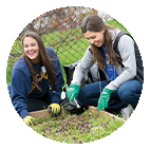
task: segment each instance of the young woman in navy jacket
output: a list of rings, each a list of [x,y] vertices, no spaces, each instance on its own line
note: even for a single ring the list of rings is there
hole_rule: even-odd
[[[47,109],[51,109],[52,113],[56,116],[60,111],[60,96],[64,82],[60,63],[58,57],[56,53],[52,48],[48,47],[44,47],[44,45],[41,38],[37,33],[33,32],[27,32],[23,37],[22,41],[23,53],[22,55],[15,63],[12,70],[12,80],[9,86],[9,90],[11,99],[15,109],[22,118],[25,123],[29,125],[33,123],[34,118],[30,116],[29,112],[38,110]]]

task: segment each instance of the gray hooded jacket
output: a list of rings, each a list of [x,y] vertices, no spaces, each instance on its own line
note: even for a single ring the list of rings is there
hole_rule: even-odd
[[[106,87],[111,90],[117,90],[123,83],[127,81],[135,78],[136,74],[136,61],[134,49],[134,42],[132,38],[127,35],[123,35],[120,39],[117,46],[119,52],[122,59],[122,63],[124,66],[125,67],[119,66],[115,66],[118,76],[115,80],[111,81]],[[81,85],[81,82],[84,77],[87,73],[94,63],[93,56],[89,49],[91,47],[89,46],[86,51],[83,57],[76,67],[73,75],[73,79],[71,83],[75,83],[79,85]],[[114,44],[115,38],[118,34],[121,31],[117,28],[114,30],[110,30],[111,35],[113,40],[113,44]]]

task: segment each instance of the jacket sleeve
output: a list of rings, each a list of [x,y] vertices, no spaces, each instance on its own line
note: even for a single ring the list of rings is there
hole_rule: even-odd
[[[10,91],[10,95],[12,102],[13,105],[18,114],[22,117],[22,119],[28,115],[30,115],[27,110],[27,90],[25,86],[25,82],[26,83],[24,78],[23,77],[22,73],[18,70],[14,70],[12,73],[12,80],[10,86],[9,85]]]
[[[81,86],[81,82],[84,77],[84,75],[85,77],[87,73],[94,63],[93,56],[89,50],[90,46],[89,46],[86,51],[84,55],[81,60],[75,68],[74,74],[73,75],[73,79],[71,83],[75,83],[79,85],[80,86]]]
[[[62,88],[64,84],[63,74],[62,71],[59,59],[56,53],[52,48],[48,47],[45,48],[49,51],[49,54],[52,59],[52,66],[53,70],[55,73],[56,83],[55,81],[56,89],[55,91],[52,91],[52,103],[59,103],[60,105],[60,97],[62,90]]]
[[[121,56],[123,60],[122,62],[124,66],[124,68],[120,67],[122,66],[116,67],[117,72],[119,76],[113,81],[112,81],[106,86],[111,90],[116,90],[125,82],[132,79],[136,76],[136,62],[134,48],[134,42],[129,36],[125,35],[121,37],[118,43],[118,49]]]

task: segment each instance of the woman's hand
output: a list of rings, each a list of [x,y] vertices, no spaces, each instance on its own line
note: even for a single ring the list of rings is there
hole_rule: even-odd
[[[66,94],[67,96],[70,101],[74,101],[72,100],[77,97],[80,89],[80,86],[77,84],[71,84],[69,88],[67,89]]]
[[[30,125],[35,125],[34,121],[37,120],[29,115],[27,116],[22,120],[29,126]]]
[[[53,115],[57,116],[59,114],[60,110],[60,105],[57,103],[53,103],[48,106],[48,111],[52,113],[52,116],[55,116]]]
[[[111,90],[107,88],[104,88],[102,92],[98,101],[98,110],[103,110],[108,107],[108,103],[110,98],[111,93],[116,92],[113,90]]]

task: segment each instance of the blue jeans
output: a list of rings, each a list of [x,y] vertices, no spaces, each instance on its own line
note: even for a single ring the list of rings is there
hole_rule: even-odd
[[[26,98],[28,99],[27,104],[28,108],[28,112],[36,111],[40,110],[47,109],[47,108],[51,103],[52,97],[50,89],[43,97],[39,98],[30,98],[32,97],[28,98],[30,97]]]
[[[110,99],[108,104],[108,108],[106,110],[120,111],[121,109],[126,107],[129,103],[135,110],[135,108],[139,100],[142,89],[142,85],[139,81],[135,80],[129,80],[121,85],[117,91],[111,94]],[[76,99],[78,103],[82,106],[93,106],[97,107],[99,96],[100,98],[100,87],[101,85],[101,90],[109,83],[106,81],[102,81],[100,82],[96,82],[85,86],[81,88],[78,95]]]

